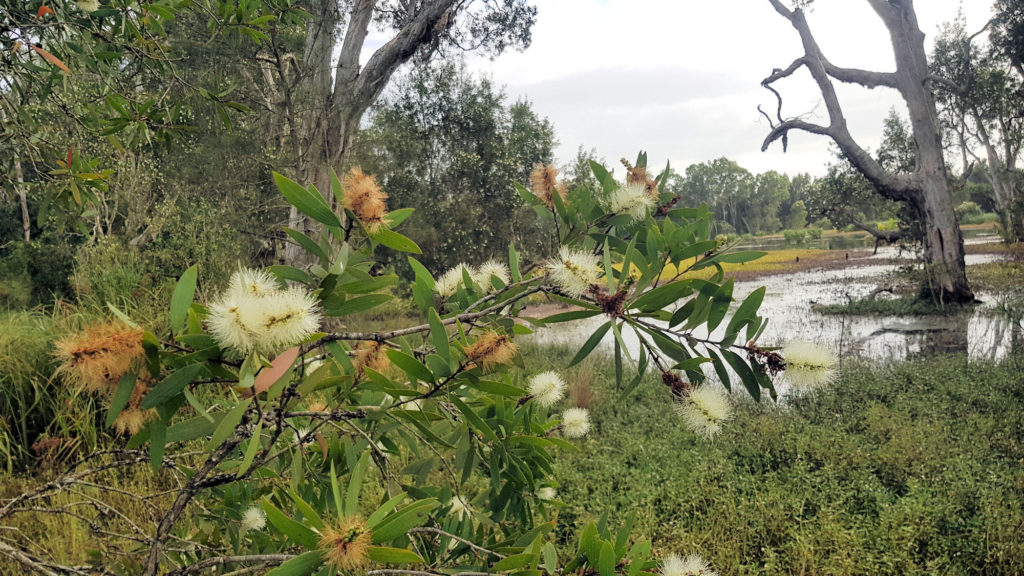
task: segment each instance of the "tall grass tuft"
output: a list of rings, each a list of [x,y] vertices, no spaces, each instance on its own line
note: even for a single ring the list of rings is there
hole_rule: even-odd
[[[0,468],[9,473],[24,468],[32,463],[55,463],[96,445],[99,433],[95,424],[97,409],[92,399],[67,386],[55,376],[56,364],[52,354],[52,344],[56,337],[89,321],[80,311],[58,305],[52,314],[36,310],[0,312]]]

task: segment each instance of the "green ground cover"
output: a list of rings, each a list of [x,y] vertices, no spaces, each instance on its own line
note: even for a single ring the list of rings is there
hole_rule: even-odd
[[[699,442],[674,415],[668,392],[654,380],[628,398],[619,398],[612,384],[614,367],[598,363],[593,370],[595,430],[578,452],[563,456],[558,463],[559,497],[567,503],[559,518],[562,531],[607,513],[611,522],[622,522],[634,510],[638,529],[665,552],[700,552],[723,574],[1014,574],[1024,572],[1024,497],[1024,434],[1022,358],[995,364],[968,364],[962,356],[918,360],[885,368],[848,364],[841,379],[829,389],[776,406],[742,402],[733,421],[714,442]]]

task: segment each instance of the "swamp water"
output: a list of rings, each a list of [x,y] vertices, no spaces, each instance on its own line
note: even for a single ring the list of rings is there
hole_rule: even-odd
[[[997,303],[991,294],[978,295],[982,302],[971,311],[950,316],[904,317],[823,315],[813,310],[817,305],[839,304],[868,296],[875,288],[888,284],[886,277],[902,265],[910,262],[908,253],[901,255],[896,248],[882,248],[877,255],[851,258],[849,267],[842,269],[821,269],[768,276],[754,280],[735,283],[733,308],[712,338],[719,337],[739,302],[761,285],[767,290],[759,313],[768,323],[757,343],[763,346],[781,346],[792,340],[811,341],[830,347],[842,357],[857,357],[885,362],[904,360],[921,354],[966,353],[971,360],[997,360],[1003,358],[1014,348],[1024,345],[1020,327],[994,309]],[[577,349],[606,318],[599,316],[578,322],[539,329],[529,338],[541,345],[564,345]],[[631,329],[624,329],[622,335],[629,353],[635,360],[640,344]],[[968,265],[997,261],[1001,255],[981,254],[967,256]],[[610,354],[614,345],[614,336],[609,332],[597,349]],[[707,334],[695,332],[695,336],[703,337]]]

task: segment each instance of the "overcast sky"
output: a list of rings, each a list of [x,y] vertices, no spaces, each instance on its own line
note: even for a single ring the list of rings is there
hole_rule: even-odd
[[[792,132],[787,154],[777,142],[764,154],[759,149],[769,126],[756,110],[759,103],[772,111],[775,99],[758,84],[775,68],[784,68],[802,54],[796,31],[763,0],[535,0],[538,14],[531,47],[522,53],[507,53],[492,61],[473,57],[470,68],[491,75],[513,97],[529,98],[535,111],[551,120],[558,134],[557,162],[566,163],[574,157],[578,146],[593,148],[611,164],[624,156],[633,159],[640,148],[649,151],[652,165],[663,165],[667,158],[680,173],[689,165],[725,156],[756,173],[773,169],[793,174],[804,171],[820,176],[831,159],[827,137]],[[825,55],[836,65],[881,70],[895,69],[887,31],[864,0],[817,0],[808,20]],[[839,86],[838,90],[852,133],[864,147],[877,148],[883,120],[891,106],[904,107],[895,90]],[[827,119],[820,94],[804,71],[800,77],[778,84],[784,96],[783,115],[790,116],[816,111],[810,118]],[[940,24],[954,19],[961,0],[919,0],[915,5],[929,51]],[[976,30],[990,17],[991,0],[963,0],[969,30]]]

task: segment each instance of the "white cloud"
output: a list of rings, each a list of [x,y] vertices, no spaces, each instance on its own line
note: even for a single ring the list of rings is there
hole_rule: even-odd
[[[767,0],[723,0],[716,2],[674,0],[537,0],[538,20],[533,32],[533,45],[526,52],[501,55],[497,60],[471,59],[471,68],[489,74],[514,97],[526,96],[538,112],[552,120],[561,142],[556,155],[563,163],[572,159],[578,146],[593,147],[610,162],[646,148],[655,159],[669,157],[676,168],[726,155],[755,173],[770,170],[821,174],[831,155],[827,138],[793,132],[786,155],[777,144],[763,154],[759,149],[769,126],[756,110],[758,105],[774,111],[774,98],[758,84],[774,68],[783,68],[802,53],[796,31],[772,9]],[[848,0],[818,0],[808,18],[824,53],[837,65],[890,71],[894,66],[887,32],[867,3]],[[865,147],[877,148],[883,120],[889,108],[903,105],[894,91],[841,86],[837,89],[853,133]],[[825,110],[809,76],[801,75],[782,84],[785,116],[816,111],[809,118],[825,121]],[[929,0],[915,5],[928,47],[940,23],[954,19],[959,0]],[[964,7],[970,27],[979,27],[991,12],[991,1],[973,1]]]

